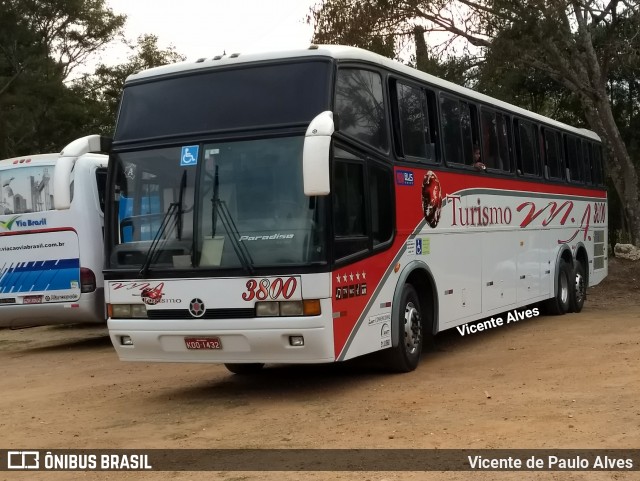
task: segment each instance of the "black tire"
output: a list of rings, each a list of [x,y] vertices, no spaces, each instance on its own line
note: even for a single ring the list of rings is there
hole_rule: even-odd
[[[573,280],[574,277],[572,268],[567,262],[561,259],[560,262],[557,274],[556,291],[554,297],[546,301],[544,306],[547,313],[554,315],[562,315],[569,312],[574,283]]]
[[[264,366],[264,363],[226,363],[225,366],[229,371],[235,374],[242,375],[248,375],[255,374],[261,371]]]
[[[420,360],[424,338],[422,328],[422,312],[418,295],[411,284],[404,285],[398,309],[399,322],[396,328],[399,330],[399,341],[397,347],[392,347],[386,351],[388,368],[394,372],[409,372],[416,369]]]
[[[570,312],[580,313],[586,300],[587,292],[587,280],[585,268],[579,260],[574,260],[574,277],[573,275],[574,284],[570,298]]]

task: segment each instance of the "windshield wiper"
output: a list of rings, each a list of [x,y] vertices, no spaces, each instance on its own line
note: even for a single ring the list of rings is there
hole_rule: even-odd
[[[219,219],[227,234],[232,244],[234,250],[244,270],[250,275],[254,275],[253,260],[248,249],[245,244],[241,241],[239,232],[225,202],[219,199],[219,179],[218,170],[219,166],[216,165],[215,170],[212,203],[212,238],[216,237],[215,236],[217,220]]]
[[[157,254],[162,240],[163,247],[169,236],[173,233],[173,229],[177,228],[177,237],[179,241],[181,237],[182,227],[183,201],[184,193],[186,187],[186,171],[183,171],[178,198],[178,201],[170,204],[168,209],[162,219],[161,224],[158,229],[146,254],[145,259],[139,273],[140,278],[145,277],[151,264],[157,260]],[[174,214],[178,216],[170,231],[166,231]]]

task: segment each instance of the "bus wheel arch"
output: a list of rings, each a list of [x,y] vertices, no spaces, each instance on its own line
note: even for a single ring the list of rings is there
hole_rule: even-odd
[[[420,262],[412,262],[406,266],[399,276],[393,299],[392,322],[392,347],[384,351],[389,368],[396,372],[406,372],[414,370],[418,365],[422,349],[433,342],[433,335],[436,327],[437,301],[434,279],[427,265]],[[410,325],[416,321],[415,316],[419,316],[419,337],[417,341],[418,347],[414,350],[410,336],[416,334],[415,330]]]
[[[570,299],[571,303],[570,308],[570,312],[580,312],[582,309],[586,300],[587,294],[587,288],[589,284],[589,280],[588,255],[585,246],[581,243],[579,243],[573,263],[573,291]]]

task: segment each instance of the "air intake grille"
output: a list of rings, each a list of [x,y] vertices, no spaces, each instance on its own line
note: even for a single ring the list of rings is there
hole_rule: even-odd
[[[227,309],[207,309],[204,315],[198,318],[201,319],[223,319],[246,318],[255,318],[255,310],[252,308],[229,308]],[[159,310],[155,309],[151,310],[147,310],[147,315],[149,319],[191,319],[195,318],[191,314],[188,309],[163,309]]]

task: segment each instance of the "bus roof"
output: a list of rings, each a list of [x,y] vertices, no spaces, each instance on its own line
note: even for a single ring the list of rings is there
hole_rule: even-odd
[[[0,160],[0,169],[16,168],[37,165],[54,165],[60,156],[60,153],[49,153],[45,154],[39,154],[23,156]],[[84,158],[89,158],[94,159],[97,163],[106,165],[108,160],[108,156],[101,154],[96,154],[91,153],[81,156]]]
[[[136,73],[128,77],[126,83],[155,78],[185,72],[210,69],[217,67],[230,66],[277,60],[311,57],[324,57],[340,61],[357,61],[377,65],[438,87],[493,106],[500,109],[540,122],[595,140],[600,141],[599,137],[596,133],[586,129],[574,127],[480,93],[407,66],[401,63],[360,48],[336,45],[313,45],[307,49],[303,49],[242,55],[234,53],[227,55],[210,58],[201,58],[194,62],[182,62],[153,68]]]
[[[44,154],[30,155],[0,160],[0,168],[15,167],[26,167],[32,165],[40,165],[44,164],[49,165],[53,164],[59,157],[59,153],[50,153]]]

